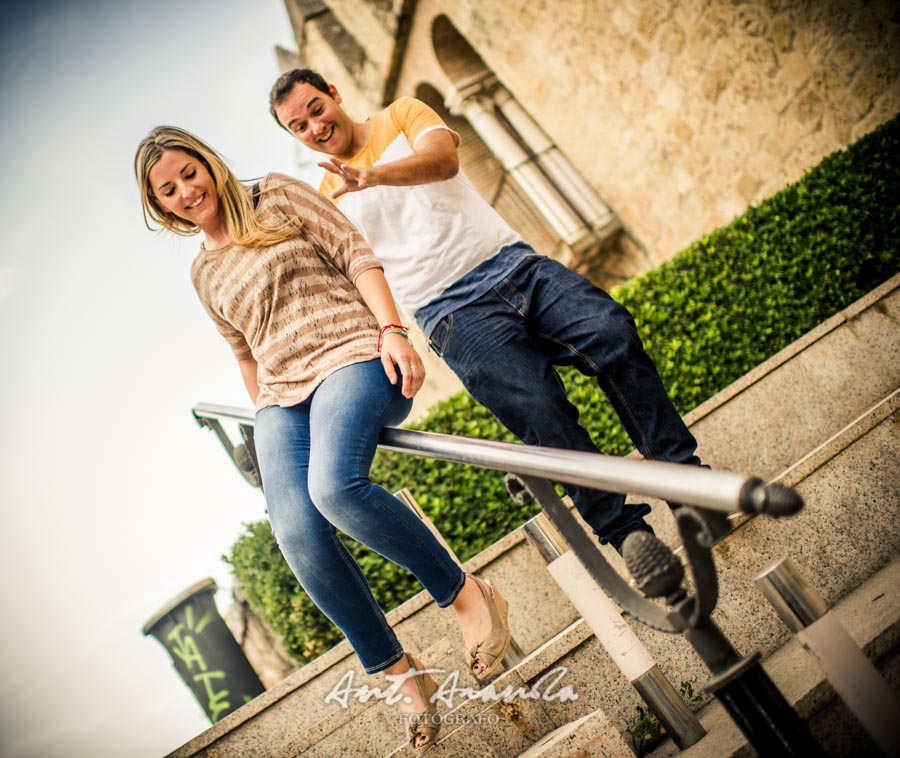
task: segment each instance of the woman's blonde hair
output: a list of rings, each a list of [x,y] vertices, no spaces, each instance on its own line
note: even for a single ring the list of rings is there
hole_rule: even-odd
[[[150,182],[149,173],[165,151],[178,150],[187,153],[202,163],[211,174],[216,188],[220,213],[233,242],[248,247],[263,247],[279,243],[297,235],[301,220],[296,218],[283,220],[274,224],[267,224],[257,218],[248,190],[234,175],[219,155],[201,140],[186,130],[172,126],[158,126],[151,130],[138,146],[134,161],[135,174],[139,187],[145,223],[152,230],[151,220],[165,229],[182,236],[190,236],[200,232],[197,227],[162,207],[157,199]]]

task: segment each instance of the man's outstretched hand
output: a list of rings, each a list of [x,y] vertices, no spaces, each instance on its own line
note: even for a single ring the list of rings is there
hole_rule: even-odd
[[[331,192],[331,198],[336,199],[346,193],[359,191],[371,187],[378,186],[374,168],[357,168],[341,161],[337,158],[332,158],[328,161],[319,162],[317,165],[342,178],[343,184]]]

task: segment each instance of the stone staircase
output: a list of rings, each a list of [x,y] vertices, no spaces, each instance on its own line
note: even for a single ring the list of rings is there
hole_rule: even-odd
[[[721,593],[713,618],[741,653],[761,651],[769,674],[832,755],[864,754],[865,736],[841,710],[841,704],[752,582],[756,574],[787,555],[873,660],[883,663],[886,676],[896,676],[900,631],[900,351],[900,275],[823,324],[690,413],[686,420],[699,440],[701,457],[715,468],[755,475],[795,487],[807,505],[797,516],[781,520],[735,517],[736,529],[714,549]],[[438,706],[445,720],[439,743],[427,754],[436,758],[483,756],[626,756],[632,754],[627,732],[642,701],[547,572],[540,558],[517,530],[465,563],[466,570],[495,579],[510,603],[510,625],[526,659],[494,682],[493,692],[520,688],[533,694],[506,702],[490,698],[491,688],[479,697],[462,664],[463,645],[451,613],[437,608],[423,592],[387,614],[404,645],[430,666],[450,672],[461,668],[451,708]],[[340,703],[341,688],[385,686],[382,678],[365,676],[345,641],[172,753],[180,758],[188,756],[410,756],[395,709],[372,697],[367,703],[351,692]],[[660,633],[627,619],[675,688],[684,681],[699,693],[710,674],[682,637]],[[708,736],[682,754],[700,756],[753,755],[742,736],[718,704],[707,697],[694,705]],[[662,540],[676,544],[674,520],[664,503],[653,502],[651,521]],[[678,749],[664,742],[654,754],[671,756]],[[610,563],[622,567],[617,553],[603,547]],[[568,686],[578,699],[562,698]]]

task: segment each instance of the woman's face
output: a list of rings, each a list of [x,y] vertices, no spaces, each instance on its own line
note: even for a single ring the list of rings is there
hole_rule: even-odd
[[[217,230],[220,226],[218,199],[213,178],[203,162],[182,150],[172,149],[163,152],[160,158],[149,171],[149,178],[152,190],[159,204],[166,210],[207,233]]]

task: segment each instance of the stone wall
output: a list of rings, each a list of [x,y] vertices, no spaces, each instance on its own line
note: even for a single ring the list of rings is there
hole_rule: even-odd
[[[690,243],[791,182],[826,155],[845,146],[900,111],[900,9],[892,0],[756,0],[490,0],[421,0],[414,5],[409,35],[392,54],[400,59],[399,78],[381,93],[372,92],[371,80],[357,82],[368,107],[385,98],[414,93],[423,82],[445,92],[448,82],[432,46],[432,25],[437,16],[444,13],[506,87],[543,127],[618,215],[644,265],[661,263]],[[347,86],[353,74],[341,69],[341,54],[306,25],[304,60]],[[371,8],[373,0],[341,0],[339,15],[349,18],[355,5]],[[369,55],[384,55],[383,30],[379,27]]]
[[[719,0],[499,0],[477,4],[466,0],[442,0],[439,5],[510,90],[544,126],[658,263],[668,258],[698,236],[730,221],[735,215],[794,180],[828,153],[845,146],[900,111],[900,13],[896,2],[823,0],[750,2]]]
[[[225,615],[225,621],[266,690],[270,689],[299,668],[298,664],[285,651],[278,636],[272,630],[263,618],[255,614],[249,607],[239,586],[234,586],[232,594],[232,602]]]

